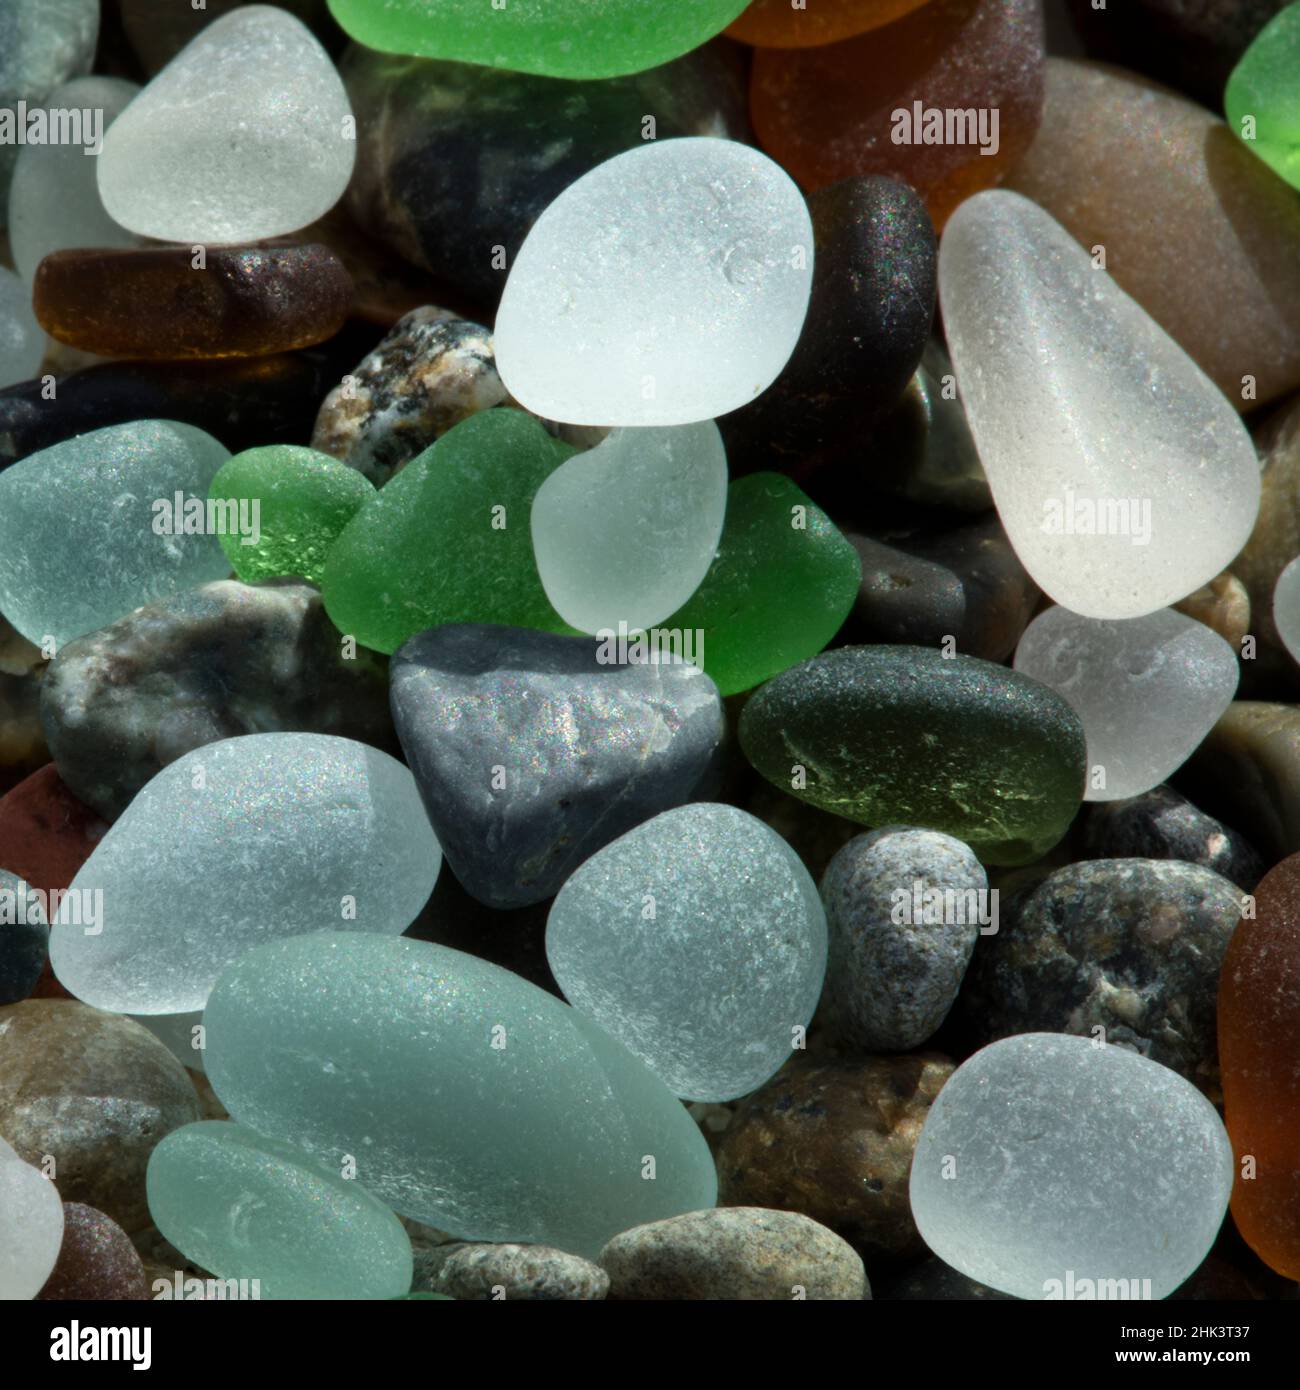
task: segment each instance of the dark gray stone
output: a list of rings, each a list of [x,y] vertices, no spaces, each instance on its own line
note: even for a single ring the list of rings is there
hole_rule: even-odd
[[[24,880],[0,868],[0,1005],[15,1003],[29,997],[37,982],[47,959],[49,932],[40,897],[31,896],[31,890]],[[0,856],[4,855],[5,847],[0,844]]]
[[[490,907],[521,907],[551,897],[581,862],[626,831],[663,811],[710,795],[725,728],[721,699],[712,680],[693,666],[672,663],[602,664],[603,644],[596,638],[559,636],[521,628],[468,624],[431,629],[408,640],[391,659],[391,701],[397,731],[447,861],[467,892]]]

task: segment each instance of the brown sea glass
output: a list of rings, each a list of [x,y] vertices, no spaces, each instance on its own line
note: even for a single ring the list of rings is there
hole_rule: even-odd
[[[938,227],[964,198],[999,181],[1030,145],[1042,113],[1045,30],[1039,0],[933,0],[900,20],[841,43],[800,50],[759,49],[755,54],[751,86],[751,115],[762,148],[785,167],[807,192],[853,175],[884,174],[902,178],[916,187]]]
[[[844,40],[893,21],[925,4],[928,0],[809,0],[797,7],[793,0],[756,0],[724,31],[728,36],[758,47],[795,48],[817,46]]]
[[[288,247],[216,247],[204,249],[202,257],[192,248],[62,250],[49,255],[37,266],[32,305],[41,325],[57,340],[99,355],[162,359],[262,356],[305,347],[328,340],[344,325],[353,301],[353,284],[340,259],[325,246],[313,244]]]
[[[1292,854],[1269,872],[1255,890],[1254,918],[1244,917],[1233,934],[1221,971],[1218,1005],[1218,1031],[1226,1126],[1233,1143],[1236,1171],[1231,1209],[1241,1235],[1267,1265],[1291,1280],[1300,1279],[1300,854]]]

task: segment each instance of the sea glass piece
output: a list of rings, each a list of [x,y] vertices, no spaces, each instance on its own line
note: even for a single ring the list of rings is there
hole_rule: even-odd
[[[63,1236],[64,1222],[63,1204],[54,1183],[37,1168],[17,1158],[11,1148],[8,1153],[0,1151],[0,1300],[29,1300],[35,1298],[56,1264]]]
[[[1085,742],[1081,720],[1060,695],[1027,676],[980,659],[911,646],[841,647],[793,667],[762,686],[746,703],[739,722],[740,744],[751,764],[774,785],[819,808],[870,826],[907,825],[939,830],[967,842],[985,863],[1011,865],[1032,862],[1059,841],[1079,808],[1083,790]]]
[[[214,534],[184,534],[173,504],[176,495],[206,499],[212,478],[229,455],[226,449],[204,431],[177,422],[145,419],[92,431],[31,454],[0,474],[0,610],[23,635],[39,645],[51,637],[56,645],[105,626],[139,606],[192,586],[227,577],[229,566]],[[172,527],[156,503],[171,505]]]
[[[1169,609],[1121,622],[1085,618],[1060,607],[1051,607],[1029,623],[1016,650],[1014,667],[1060,693],[1081,716],[1087,741],[1088,777],[1085,801],[1111,801],[1140,795],[1166,780],[1182,765],[1232,702],[1239,676],[1235,653],[1225,640],[1202,623]]]
[[[699,644],[703,666],[724,696],[747,690],[783,670],[818,653],[835,636],[852,606],[861,577],[861,564],[851,544],[793,482],[779,473],[758,473],[732,482],[728,489],[724,527],[714,561],[690,600],[662,625],[670,632],[679,631]]]
[[[1232,1147],[1213,1106],[1187,1079],[1129,1049],[1061,1034],[1029,1033],[998,1041],[969,1058],[949,1079],[929,1110],[913,1159],[910,1186],[911,1207],[924,1240],[946,1263],[978,1282],[1023,1299],[1165,1299],[1199,1266],[1216,1238],[1227,1207],[1233,1176]]]
[[[812,4],[792,4],[790,0],[752,0],[746,10],[725,30],[728,36],[759,47],[784,48],[813,47],[836,42],[888,23],[920,7],[928,0],[812,0]]]
[[[1030,145],[1043,110],[1044,27],[1039,0],[932,0],[895,22],[833,45],[795,50],[760,49],[755,53],[750,104],[760,145],[809,192],[857,174],[889,174],[907,181],[922,195],[938,229],[963,199],[1000,181]]]
[[[171,1014],[202,1008],[221,970],[260,940],[334,928],[351,932],[401,933],[412,922],[432,892],[440,864],[439,849],[409,770],[385,753],[349,739],[301,732],[246,735],[206,745],[169,764],[142,789],[74,878],[71,891],[102,895],[98,932],[90,933],[61,910],[51,932],[51,962],[60,981],[83,1001],[116,1013]]]
[[[328,0],[332,15],[355,42],[386,52],[424,55],[562,78],[609,78],[653,67],[694,49],[728,25],[744,7],[747,0],[691,0],[691,4],[647,5],[641,0],[518,0],[485,9],[479,0],[388,0],[380,6],[369,0]]]
[[[1273,619],[1282,642],[1294,660],[1300,663],[1300,556],[1286,565],[1278,577],[1273,593]]]
[[[352,279],[335,253],[320,244],[272,248],[208,249],[200,266],[189,248],[157,249],[61,250],[46,257],[37,268],[32,303],[39,322],[56,339],[87,352],[141,358],[209,358],[268,355],[311,346],[334,336],[347,320],[353,293]]]
[[[393,477],[354,517],[329,550],[322,585],[327,612],[337,628],[367,647],[390,654],[412,635],[446,623],[478,622],[566,631],[547,598],[538,575],[529,526],[530,511],[539,486],[576,450],[548,434],[540,423],[515,409],[492,409],[463,420]]]
[[[1225,570],[1249,537],[1260,503],[1259,463],[1249,436],[1235,410],[1193,361],[1046,212],[1020,195],[995,189],[967,201],[953,217],[940,245],[940,296],[950,349],[970,425],[1010,542],[1034,581],[1056,602],[1087,618],[1139,618],[1178,601]]]
[[[13,272],[0,265],[0,388],[35,377],[45,353],[45,334],[34,314],[28,285]]]
[[[98,189],[96,157],[86,153],[94,144],[48,143],[23,146],[15,165],[9,200],[9,235],[14,267],[21,278],[30,286],[41,258],[55,251],[81,247],[113,248],[138,245],[140,239],[114,221],[104,209]],[[58,111],[102,112],[102,127],[104,131],[140,90],[136,84],[116,77],[93,76],[78,78],[56,89],[47,100],[47,109]],[[83,134],[95,129],[85,125],[83,116]]]
[[[342,1164],[326,1169],[293,1145],[261,1136],[243,1126],[223,1121],[201,1121],[170,1132],[151,1154],[147,1178],[150,1213],[160,1233],[196,1265],[221,1279],[257,1280],[261,1298],[359,1300],[393,1298],[409,1293],[413,1267],[411,1243],[399,1219],[358,1181],[341,1176]]]
[[[1229,77],[1223,98],[1229,128],[1258,156],[1289,184],[1300,190],[1300,82],[1300,4],[1293,3],[1276,15],[1257,35]]]
[[[1300,1081],[1294,1061],[1300,1045],[1300,857],[1292,853],[1266,874],[1254,892],[1254,916],[1243,916],[1230,941],[1220,977],[1218,1001],[1218,1039],[1226,1122],[1237,1161],[1231,1211],[1238,1230],[1264,1262],[1288,1279],[1300,1278],[1300,1196],[1296,1175],[1300,1165]]]
[[[354,1156],[357,1180],[400,1213],[464,1239],[545,1244],[592,1258],[611,1236],[642,1222],[714,1205],[716,1188],[714,1165],[701,1131],[665,1085],[619,1043],[556,997],[479,958],[423,941],[342,933],[300,936],[253,949],[224,972],[205,1009],[208,1077],[233,1119],[265,1136],[294,1143],[327,1167]]]
[[[0,868],[0,1006],[29,998],[42,972],[47,958],[49,930],[41,900],[23,879]],[[8,859],[10,848],[6,843],[0,850]]]
[[[107,132],[98,165],[99,188],[105,209],[118,223],[142,236],[184,243],[239,243],[282,235],[306,226],[327,212],[343,194],[352,171],[356,146],[347,94],[328,54],[301,21],[279,7],[258,4],[244,6],[208,24],[143,90]]]
[[[539,576],[550,602],[567,623],[585,633],[636,631],[654,626],[685,602],[698,587],[713,560],[722,530],[727,494],[727,458],[716,424],[709,421],[679,427],[614,430],[597,446],[563,463],[539,488],[531,509],[531,530]]]
[[[546,931],[547,959],[567,1000],[635,1052],[677,1094],[690,1100],[723,1102],[759,1088],[788,1060],[820,999],[827,954],[826,917],[814,881],[791,847],[763,822],[731,805],[699,803],[662,813],[599,851],[568,879],[551,908]]]
[[[813,238],[807,205],[787,175],[760,152],[736,142],[701,137],[650,142],[608,160],[567,188],[541,215],[522,246],[509,275],[497,317],[495,343],[500,378],[519,403],[544,418],[584,425],[665,426],[708,420],[753,400],[775,380],[795,348],[807,308],[812,280]]]
[[[284,576],[300,576],[318,585],[322,580],[326,555],[340,533],[365,502],[373,498],[376,490],[361,472],[313,449],[290,444],[246,450],[224,464],[213,480],[209,496],[232,504],[252,521],[256,504],[256,537],[227,530],[219,537],[232,568],[246,582]]]

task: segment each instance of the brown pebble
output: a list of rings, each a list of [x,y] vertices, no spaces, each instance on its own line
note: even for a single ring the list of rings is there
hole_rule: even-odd
[[[151,1298],[143,1262],[126,1234],[117,1223],[100,1211],[80,1203],[68,1202],[64,1204],[64,1236],[55,1268],[37,1297],[41,1300],[140,1301]]]
[[[1242,638],[1250,631],[1251,615],[1250,597],[1244,584],[1231,573],[1225,571],[1207,584],[1202,586],[1173,606],[1180,612],[1208,626],[1240,653]]]

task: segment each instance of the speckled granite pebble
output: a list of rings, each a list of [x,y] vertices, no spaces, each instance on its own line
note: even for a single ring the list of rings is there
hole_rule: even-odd
[[[838,1034],[863,1051],[907,1051],[924,1043],[938,1028],[952,1006],[981,930],[980,913],[988,914],[987,875],[972,851],[960,841],[941,833],[904,827],[889,827],[853,839],[836,854],[820,884],[829,930],[827,988]]]
[[[436,1290],[458,1300],[593,1301],[603,1299],[609,1288],[609,1276],[597,1265],[577,1255],[540,1245],[461,1243],[451,1250],[441,1264]]]
[[[960,997],[962,1015],[982,1043],[1031,1031],[1092,1035],[1096,1027],[1105,1029],[1105,1041],[1135,1050],[1180,1073],[1213,1096],[1218,1088],[1215,1005],[1220,965],[1242,912],[1242,890],[1208,868],[1174,861],[1122,859],[1089,861],[1061,868],[1035,887],[1002,903],[1000,931],[980,942]]]
[[[638,1227],[614,1237],[601,1251],[600,1262],[610,1276],[610,1297],[626,1299],[739,1300],[809,1299],[856,1301],[871,1296],[862,1260],[845,1241],[823,1226],[798,1213],[753,1207],[730,1207],[689,1213]]]

